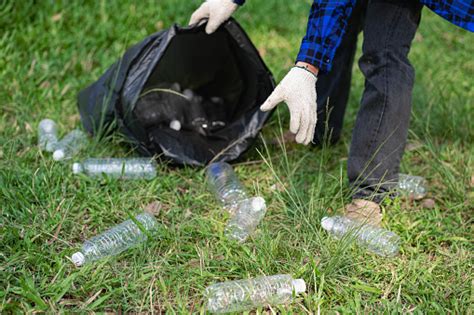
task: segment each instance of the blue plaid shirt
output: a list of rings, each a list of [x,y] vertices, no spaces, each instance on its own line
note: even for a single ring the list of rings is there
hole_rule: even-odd
[[[303,39],[300,50],[297,57],[297,61],[303,61],[311,64],[319,68],[321,72],[328,72],[331,68],[331,64],[335,54],[336,50],[340,43],[356,0],[315,0],[311,8],[308,23],[306,35]],[[453,23],[474,33],[474,0],[418,0],[439,15]]]

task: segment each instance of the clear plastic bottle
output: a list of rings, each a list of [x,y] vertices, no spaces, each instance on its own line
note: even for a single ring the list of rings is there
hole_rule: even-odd
[[[354,237],[357,243],[378,255],[386,257],[394,256],[398,254],[400,244],[400,240],[399,236],[392,232],[384,229],[342,216],[335,216],[331,217],[326,217],[322,218],[321,223],[322,227],[330,234],[339,239],[347,235]]]
[[[134,221],[130,219],[110,229],[99,235],[94,237],[89,240],[85,241],[80,252],[74,253],[71,258],[74,264],[79,267],[88,262],[100,259],[104,257],[119,254],[127,249],[147,240],[147,235],[142,230]],[[143,227],[147,231],[155,229],[158,224],[153,215],[145,212],[138,215],[135,218]]]
[[[293,298],[293,293],[298,294],[306,291],[306,285],[304,279],[294,279],[289,275],[275,275],[271,276],[260,277],[252,279],[232,281],[214,284],[206,288],[207,308],[211,313],[217,313],[240,312],[262,306],[269,305],[285,304],[291,302]]]
[[[74,163],[72,166],[72,170],[74,174],[83,173],[91,177],[101,177],[103,173],[112,178],[133,179],[151,179],[156,177],[156,167],[154,161],[149,158],[90,158],[81,163]]]
[[[265,200],[261,197],[253,197],[240,202],[235,213],[229,221],[225,229],[225,235],[230,239],[235,240],[239,242],[244,242],[250,234],[254,232],[257,226],[265,215],[266,211],[266,205]]]
[[[41,150],[49,152],[53,152],[58,142],[57,133],[57,125],[53,120],[49,119],[44,119],[39,122],[38,128],[38,144]]]
[[[247,194],[232,168],[228,163],[222,162],[211,163],[207,168],[206,173],[208,186],[210,190],[221,203],[223,204],[225,209],[232,213],[236,211],[238,204],[242,201],[248,198]]]
[[[87,145],[87,135],[83,132],[77,129],[75,129],[66,135],[62,140],[57,143],[56,148],[53,154],[53,159],[57,161],[69,158],[78,153],[81,149]]]
[[[422,177],[405,174],[399,174],[398,188],[403,194],[408,195],[409,198],[416,200],[421,199],[425,197],[427,193],[427,184],[426,180]]]

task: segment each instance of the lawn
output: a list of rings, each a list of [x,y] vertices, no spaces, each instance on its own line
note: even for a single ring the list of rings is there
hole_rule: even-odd
[[[426,203],[395,200],[384,205],[383,226],[399,234],[402,240],[401,255],[391,259],[377,257],[349,244],[331,239],[320,227],[320,219],[328,213],[334,213],[350,198],[345,169],[352,128],[363,86],[363,79],[355,64],[353,85],[342,140],[333,147],[310,148],[292,143],[272,144],[288,127],[288,113],[284,106],[276,112],[254,147],[234,168],[248,190],[264,196],[269,206],[267,215],[253,237],[242,245],[231,243],[222,235],[227,217],[203,185],[203,169],[159,164],[157,179],[148,182],[140,181],[94,180],[72,175],[70,164],[54,162],[50,155],[38,151],[36,130],[39,120],[48,117],[57,121],[63,134],[81,124],[75,102],[77,91],[98,78],[128,47],[154,32],[176,23],[184,24],[201,1],[168,0],[154,1],[18,1],[8,0],[0,3],[0,264],[0,312],[134,312],[205,313],[204,288],[214,282],[283,273],[306,279],[309,291],[290,305],[259,309],[257,313],[394,313],[399,312],[472,314],[474,301],[473,252],[474,182],[474,37],[425,10],[410,56],[417,72],[409,144],[402,163],[403,172],[423,176],[428,180],[434,207],[425,207]],[[293,62],[304,30],[310,1],[251,1],[235,15],[255,44],[277,80],[281,79]],[[116,256],[76,269],[69,257],[87,239],[141,211],[146,205],[156,201],[162,204],[157,219],[161,224],[152,241]],[[118,135],[96,140],[77,158],[135,155]]]

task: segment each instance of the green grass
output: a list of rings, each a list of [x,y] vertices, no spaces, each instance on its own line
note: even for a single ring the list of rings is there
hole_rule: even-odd
[[[321,217],[340,208],[349,198],[345,168],[351,132],[363,86],[362,76],[354,65],[354,82],[342,140],[338,145],[318,149],[289,144],[283,147],[267,144],[288,127],[288,113],[282,106],[264,131],[257,145],[235,169],[247,188],[264,196],[270,206],[267,215],[253,238],[243,245],[230,244],[223,236],[226,216],[204,187],[202,169],[159,166],[159,177],[150,182],[123,182],[112,180],[95,180],[72,176],[69,164],[57,163],[37,149],[36,126],[42,118],[49,117],[57,121],[63,134],[80,124],[75,102],[77,92],[95,79],[131,45],[151,33],[177,22],[183,25],[200,2],[179,0],[143,1],[132,4],[126,1],[8,1],[0,3],[0,238],[0,312],[90,312],[111,311],[134,312],[205,312],[202,294],[205,287],[213,282],[282,273],[306,279],[310,290],[290,305],[263,309],[257,312],[294,313],[338,312],[343,313],[472,313],[474,299],[473,254],[473,165],[474,37],[425,10],[420,29],[412,48],[411,59],[417,71],[410,138],[418,147],[404,155],[402,171],[426,177],[430,184],[430,196],[437,203],[433,209],[426,209],[420,204],[396,200],[385,206],[383,225],[399,234],[403,242],[401,254],[393,259],[383,259],[329,238],[319,225]],[[279,81],[292,64],[304,31],[310,1],[251,1],[236,15]],[[83,241],[138,212],[155,199],[164,204],[157,218],[162,225],[151,242],[119,255],[78,269],[68,259]],[[133,156],[118,135],[109,139],[94,142],[82,156]],[[273,192],[269,187],[280,181],[286,190]]]

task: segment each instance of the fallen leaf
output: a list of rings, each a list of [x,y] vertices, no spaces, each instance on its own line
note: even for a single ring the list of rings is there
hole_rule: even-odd
[[[58,13],[54,15],[53,15],[51,19],[53,22],[56,22],[62,19],[62,13]]]
[[[421,204],[423,208],[432,209],[436,206],[434,205],[436,205],[434,200],[430,198],[426,198],[425,200],[424,198]]]
[[[160,212],[162,205],[162,203],[158,201],[154,201],[146,206],[144,210],[145,210],[145,212],[152,214],[155,216],[158,216]]]
[[[69,116],[67,119],[71,126],[72,125],[76,125],[76,123],[80,120],[80,116],[79,114],[76,114]]]
[[[30,132],[34,131],[33,130],[30,124],[26,122],[25,125],[25,127],[26,131]]]
[[[192,259],[190,260],[189,260],[187,265],[191,267],[200,267],[200,260],[198,259]]]
[[[422,35],[418,32],[415,34],[415,42],[422,42],[424,39]]]
[[[405,149],[407,150],[405,151],[414,151],[423,147],[423,144],[421,142],[417,141],[411,141],[413,142],[408,142]]]
[[[353,219],[361,221],[379,227],[381,224],[382,218],[382,214],[380,210],[380,206],[374,202],[360,199],[355,199],[349,204],[344,207],[343,211],[347,217]]]
[[[31,77],[34,71],[37,61],[36,59],[33,59],[32,64],[31,62],[30,68],[27,74],[27,77]]]
[[[98,291],[85,302],[84,303],[81,307],[83,309],[87,307],[89,305],[102,293],[103,289],[101,289]]]
[[[86,72],[90,72],[92,70],[93,66],[93,60],[91,59],[85,59],[87,60],[83,60],[80,62],[83,70]]]
[[[159,30],[163,29],[164,24],[163,21],[158,21],[155,25],[156,29]]]
[[[40,84],[40,88],[41,88],[45,89],[50,87],[50,85],[51,85],[49,81],[44,81]]]
[[[311,258],[307,256],[303,259],[303,262],[302,260],[303,265],[305,265],[311,262],[312,262],[316,265],[318,265],[320,263],[321,259],[319,257]]]
[[[470,183],[471,187],[474,187],[474,173],[471,177],[471,179]]]
[[[219,255],[214,257],[213,256],[213,260],[217,261],[221,261],[225,259],[224,255]]]
[[[64,299],[60,300],[59,304],[62,305],[69,306],[78,305],[83,302],[82,301],[75,299]]]
[[[66,84],[62,90],[61,89],[60,95],[63,96],[67,93],[71,86],[69,85],[71,84]]]
[[[270,190],[273,191],[283,192],[285,189],[285,187],[279,182],[276,183],[270,186]]]

